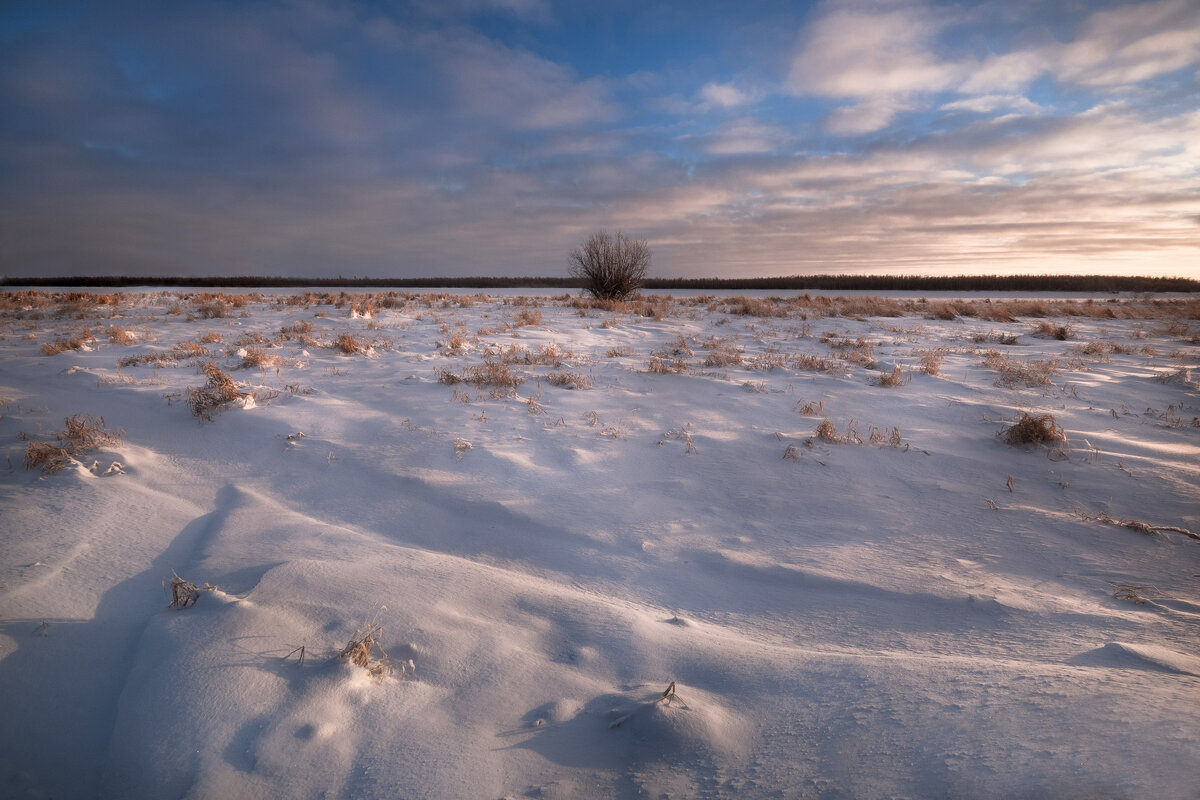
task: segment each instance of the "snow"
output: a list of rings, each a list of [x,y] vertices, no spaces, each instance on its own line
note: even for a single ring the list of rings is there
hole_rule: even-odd
[[[1042,319],[831,316],[794,307],[783,317],[738,316],[695,296],[678,296],[659,317],[582,307],[568,296],[414,295],[371,305],[358,295],[245,294],[214,317],[211,297],[142,290],[98,306],[41,293],[0,307],[0,435],[8,462],[0,480],[0,795],[16,797],[497,797],[1195,797],[1200,775],[1200,543],[1180,531],[1200,531],[1200,402],[1196,312],[1178,298],[1121,298],[1149,318],[1071,317],[1065,342],[1035,332]],[[53,441],[64,417],[90,414],[124,437],[52,475],[22,466],[29,442]],[[187,389],[205,386],[196,358],[126,363],[211,334],[208,352],[245,395],[202,421],[188,410]],[[378,678],[337,655],[366,624],[379,624],[392,671]],[[510,347],[510,369],[525,381],[511,391],[443,381]],[[1052,413],[1068,442],[1009,446],[998,436],[1024,413]],[[992,348],[1023,364],[1054,362],[1047,383],[1005,385],[983,357]],[[195,606],[172,611],[162,586],[176,573],[201,590]],[[49,356],[41,347],[87,328],[96,340]],[[256,347],[275,357],[261,368],[240,366]],[[834,371],[806,369],[799,355],[829,359]],[[350,355],[335,345],[344,332],[365,345]],[[128,346],[103,336],[109,325],[131,331]],[[931,349],[942,359],[935,375],[919,369]],[[895,387],[879,383],[899,363],[906,379]],[[741,356],[721,366],[704,366],[714,352]],[[827,418],[843,442],[815,435]],[[687,370],[650,372],[653,357]],[[552,344],[562,363],[536,363]],[[849,358],[861,337],[871,357]]]

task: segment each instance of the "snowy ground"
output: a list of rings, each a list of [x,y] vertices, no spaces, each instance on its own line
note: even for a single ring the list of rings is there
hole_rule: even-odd
[[[1200,543],[1183,532],[1200,530],[1200,331],[1195,301],[1098,298],[1082,316],[954,316],[934,298],[891,317],[857,306],[666,299],[603,311],[568,298],[307,296],[283,293],[238,298],[144,292],[102,303],[60,295],[8,295],[0,312],[0,437],[8,460],[0,484],[0,796],[73,798],[930,797],[1200,798]],[[50,475],[23,465],[30,444],[50,442],[73,414],[95,417],[124,436]],[[368,624],[379,624],[390,670],[378,678],[337,655]],[[189,407],[206,357],[241,396],[200,420]],[[1052,415],[1067,441],[1013,446],[1001,437],[1024,413]],[[202,589],[193,606],[171,611],[162,585],[176,573]],[[515,388],[470,381],[521,377]]]

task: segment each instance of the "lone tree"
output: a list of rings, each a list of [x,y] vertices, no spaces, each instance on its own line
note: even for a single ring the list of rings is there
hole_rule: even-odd
[[[591,235],[583,245],[571,251],[568,257],[570,275],[583,281],[584,288],[598,299],[622,299],[640,288],[651,259],[651,252],[645,240],[633,240],[620,230],[614,235],[606,231],[599,231]]]

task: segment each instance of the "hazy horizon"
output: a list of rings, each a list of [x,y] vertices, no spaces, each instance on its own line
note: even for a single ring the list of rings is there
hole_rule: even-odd
[[[516,0],[368,3],[311,0],[235,3],[207,0],[150,9],[121,0],[109,4],[9,2],[0,13],[0,272],[10,276],[161,275],[412,278],[566,275],[566,252],[594,229],[620,229],[651,242],[654,277],[761,277],[806,274],[1104,274],[1200,277],[1200,6],[1189,0],[973,3],[867,0],[812,2],[587,4]]]

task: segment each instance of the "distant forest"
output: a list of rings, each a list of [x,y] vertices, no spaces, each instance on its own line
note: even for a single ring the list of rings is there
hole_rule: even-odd
[[[1200,292],[1200,280],[1172,277],[1081,275],[971,275],[949,276],[873,275],[799,275],[795,276],[760,278],[694,278],[648,279],[642,284],[645,289],[672,290],[698,290],[724,292],[748,290],[793,291],[818,290],[835,291],[932,291],[981,292],[1012,291],[1049,292]],[[68,277],[22,277],[0,278],[0,286],[124,288],[128,287],[233,288],[294,288],[299,287],[385,289],[452,288],[456,289],[547,288],[568,290],[581,288],[581,282],[571,278],[545,277],[462,277],[386,279],[364,278],[306,278],[250,276],[220,277],[159,276],[155,277],[116,276],[72,276]]]

